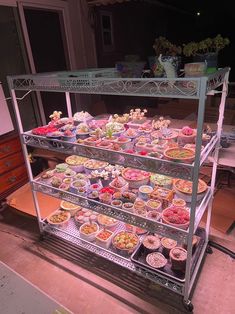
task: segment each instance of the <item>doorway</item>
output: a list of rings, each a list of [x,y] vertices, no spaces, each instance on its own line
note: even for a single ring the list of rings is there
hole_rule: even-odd
[[[70,30],[68,20],[66,17],[67,4],[62,2],[60,7],[56,6],[54,8],[53,3],[49,6],[45,4],[35,4],[25,1],[19,4],[19,10],[21,23],[31,70],[32,73],[36,73],[60,71],[67,71],[71,70],[72,66],[75,62],[72,60],[71,49],[73,49],[72,44],[69,38],[68,34]],[[50,114],[59,107],[65,117],[67,114],[66,101],[64,93],[57,92],[37,92],[37,97],[41,116],[42,124],[48,123]],[[72,104],[74,101],[72,98]]]

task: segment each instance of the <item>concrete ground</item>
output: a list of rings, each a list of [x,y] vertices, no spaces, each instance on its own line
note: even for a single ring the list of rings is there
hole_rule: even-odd
[[[53,253],[49,247],[38,240],[38,230],[36,220],[19,214],[8,208],[2,213],[3,218],[0,222],[1,245],[0,254],[0,260],[45,292],[58,302],[76,314],[84,313],[88,314],[125,313],[185,313],[179,298],[164,290],[135,275],[132,275],[109,263],[106,266],[102,259],[86,254],[86,262],[72,259],[68,260],[61,256],[60,251]],[[234,261],[227,255],[213,248],[213,255],[207,255],[198,280],[192,299],[194,306],[194,313],[207,313],[230,314],[234,313],[235,270]],[[212,229],[212,239],[235,251],[235,230],[226,235]]]

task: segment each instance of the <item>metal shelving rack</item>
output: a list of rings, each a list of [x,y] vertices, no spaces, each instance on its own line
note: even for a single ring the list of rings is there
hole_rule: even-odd
[[[183,296],[184,306],[191,311],[193,307],[189,297],[208,244],[210,223],[218,156],[225,104],[228,87],[229,68],[220,69],[215,73],[207,76],[186,78],[120,78],[114,68],[108,69],[96,69],[73,72],[58,72],[27,75],[9,76],[8,80],[18,124],[25,160],[32,189],[33,197],[38,219],[41,234],[49,234],[58,239],[64,239],[83,249],[90,251],[124,267],[170,290]],[[54,145],[50,145],[50,141],[44,137],[34,135],[29,131],[23,130],[16,94],[16,90],[25,91],[40,91],[65,92],[68,116],[72,118],[72,111],[70,97],[70,93],[100,94],[157,97],[198,99],[198,113],[195,160],[193,164],[176,163],[164,160],[142,156],[135,156],[99,148],[89,147],[79,144],[73,144],[66,148],[66,153],[80,155],[110,162],[123,165],[193,181],[192,199],[190,215],[190,224],[188,230],[183,230],[133,214],[124,210],[100,203],[82,196],[50,187],[33,178],[30,164],[27,155],[27,145],[35,147],[42,147],[52,151],[64,152],[63,141],[55,140]],[[156,272],[146,271],[134,265],[131,260],[120,256],[111,250],[106,250],[94,244],[81,239],[78,231],[72,220],[66,230],[49,226],[41,217],[37,196],[37,191],[82,205],[96,211],[118,219],[122,221],[165,236],[177,239],[187,244],[187,259],[185,277],[185,282],[180,282]],[[216,133],[201,152],[205,106],[205,102],[208,95],[213,95],[220,92],[221,97]],[[213,157],[211,185],[204,197],[198,205],[197,201],[197,184],[199,177],[199,169],[210,153]],[[205,232],[205,240],[194,269],[191,272],[192,252],[192,238],[207,208],[207,218]]]

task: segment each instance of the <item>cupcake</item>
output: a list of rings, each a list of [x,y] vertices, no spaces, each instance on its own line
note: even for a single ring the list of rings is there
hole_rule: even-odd
[[[153,252],[158,250],[161,244],[161,243],[158,237],[157,237],[153,235],[147,235],[144,239],[142,243],[143,246],[145,251],[146,252],[148,253]]]
[[[177,241],[174,240],[169,238],[163,237],[161,240],[161,244],[163,249],[162,250],[162,254],[163,252],[164,256],[168,257],[169,255],[170,250],[175,247],[177,246]]]
[[[178,271],[185,272],[187,256],[187,252],[184,248],[180,247],[175,247],[171,249],[169,254],[171,263],[172,265],[172,269]]]

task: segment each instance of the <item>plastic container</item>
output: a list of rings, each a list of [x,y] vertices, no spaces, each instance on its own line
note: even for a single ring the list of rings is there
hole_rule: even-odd
[[[95,238],[96,244],[106,249],[108,249],[110,246],[112,241],[113,233],[112,231],[105,229],[101,229],[98,234],[97,234]]]
[[[149,195],[152,193],[153,189],[151,186],[147,185],[143,185],[139,187],[139,189],[138,196],[142,199],[146,201],[149,199]]]

